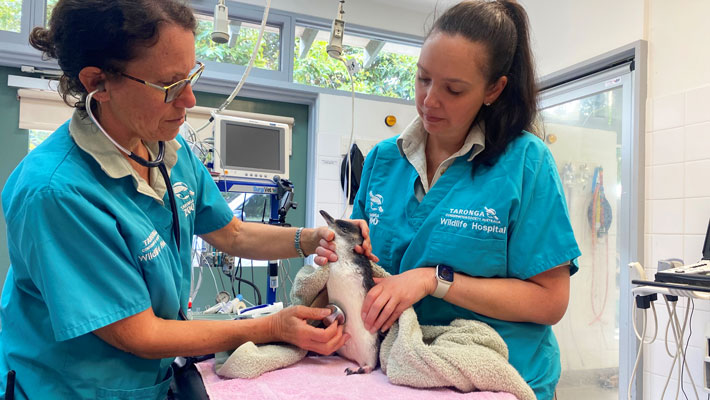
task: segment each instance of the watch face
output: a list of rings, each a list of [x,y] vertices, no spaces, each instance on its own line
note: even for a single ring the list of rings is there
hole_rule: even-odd
[[[454,272],[452,268],[448,266],[441,264],[437,266],[437,270],[438,278],[445,281],[449,282],[453,282],[454,276]]]

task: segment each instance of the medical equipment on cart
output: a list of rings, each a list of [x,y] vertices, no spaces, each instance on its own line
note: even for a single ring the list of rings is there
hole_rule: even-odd
[[[244,209],[247,197],[255,195],[268,196],[268,200],[264,198],[262,223],[281,226],[290,226],[286,222],[286,215],[290,209],[295,209],[298,204],[293,201],[293,184],[288,180],[275,176],[269,181],[258,179],[244,179],[227,176],[214,176],[215,182],[219,190],[226,196],[234,196],[241,201],[241,209],[235,210],[235,215],[243,220],[246,213]],[[195,298],[201,284],[202,266],[207,267],[212,274],[212,269],[229,277],[234,297],[238,296],[233,285],[238,282],[246,283],[254,288],[256,305],[262,305],[261,293],[255,284],[236,275],[238,262],[234,257],[219,251],[198,239],[193,249],[193,260],[197,260],[197,264],[200,268],[200,274],[191,290],[191,299]],[[274,304],[276,300],[276,292],[279,287],[279,273],[280,265],[278,260],[270,260],[267,264],[267,287],[264,305]],[[291,279],[286,274],[283,279]]]
[[[213,171],[221,175],[249,180],[257,179],[271,181],[273,176],[277,175],[282,179],[289,179],[290,128],[287,124],[221,115],[214,115],[214,153]]]
[[[686,359],[685,330],[692,322],[687,319],[694,308],[694,299],[710,300],[710,221],[704,243],[702,260],[698,263],[677,266],[676,259],[669,264],[675,267],[656,272],[654,282],[647,279],[644,268],[638,263],[630,263],[630,267],[635,268],[640,278],[639,280],[632,280],[632,284],[639,285],[632,290],[637,308],[645,310],[642,316],[642,332],[639,333],[636,327],[636,319],[632,318],[637,338],[640,342],[637,357],[628,387],[628,398],[631,399],[631,389],[639,363],[644,344],[649,344],[654,341],[658,332],[658,324],[654,303],[658,298],[659,293],[663,296],[669,317],[668,324],[673,334],[676,350],[662,396],[664,396],[673,371],[678,361],[678,393],[683,387],[683,371],[688,371],[687,375],[697,398],[699,398],[693,377],[690,373]],[[652,339],[647,340],[645,336],[646,330],[646,311],[649,307],[653,309],[656,330]],[[710,382],[709,378],[710,362],[710,352],[705,359],[704,372],[704,390],[710,394]],[[686,297],[687,301],[686,311],[681,323],[678,317],[676,306],[679,296]]]

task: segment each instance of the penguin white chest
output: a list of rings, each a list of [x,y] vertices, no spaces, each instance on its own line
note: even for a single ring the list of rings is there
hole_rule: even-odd
[[[355,266],[340,265],[340,261],[330,265],[330,274],[327,284],[329,301],[339,306],[345,314],[346,318],[344,328],[344,332],[350,335],[349,341],[337,351],[338,354],[357,363],[365,372],[369,372],[376,367],[379,345],[378,333],[370,333],[365,327],[361,316],[362,304],[367,293],[363,283],[363,278]]]

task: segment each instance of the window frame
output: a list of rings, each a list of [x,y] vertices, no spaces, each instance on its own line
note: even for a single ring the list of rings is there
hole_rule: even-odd
[[[288,15],[277,10],[270,9],[266,25],[277,26],[280,30],[279,64],[280,68],[276,71],[253,68],[250,73],[252,77],[282,81],[287,80],[292,70],[292,65],[285,56],[289,46],[285,46],[294,40],[291,28],[292,18]],[[206,60],[199,60],[206,64],[205,77],[219,79],[230,76],[234,79],[235,74],[241,77],[244,73],[246,66]],[[229,2],[228,7],[230,20],[237,19],[257,24],[261,23],[263,16],[263,8],[235,2]],[[215,1],[197,0],[190,4],[196,14],[212,16],[214,11]]]
[[[26,31],[28,35],[31,29],[34,15],[36,12],[36,6],[35,2],[23,0],[21,4],[20,32],[16,32],[3,30],[0,30],[0,41],[21,44],[23,40],[23,35]]]

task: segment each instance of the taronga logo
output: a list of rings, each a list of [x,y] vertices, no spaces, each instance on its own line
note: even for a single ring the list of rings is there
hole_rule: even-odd
[[[369,193],[370,199],[370,210],[372,211],[379,212],[383,212],[382,203],[383,205],[383,196],[379,194],[373,194],[371,190]]]
[[[175,197],[183,201],[181,208],[183,211],[185,217],[194,212],[195,208],[195,204],[194,197],[195,193],[183,182],[176,182],[173,186]]]
[[[176,182],[173,186],[173,190],[176,197],[181,200],[187,200],[193,197],[194,197],[194,192],[191,190],[189,188],[185,183],[181,182]]]
[[[496,210],[491,208],[488,208],[484,206],[487,218],[493,219],[497,221],[499,220],[497,216],[496,215]]]
[[[383,204],[384,200],[382,194],[373,194],[371,190],[369,193],[369,224],[377,225],[379,222],[380,215],[384,212],[383,208]]]

